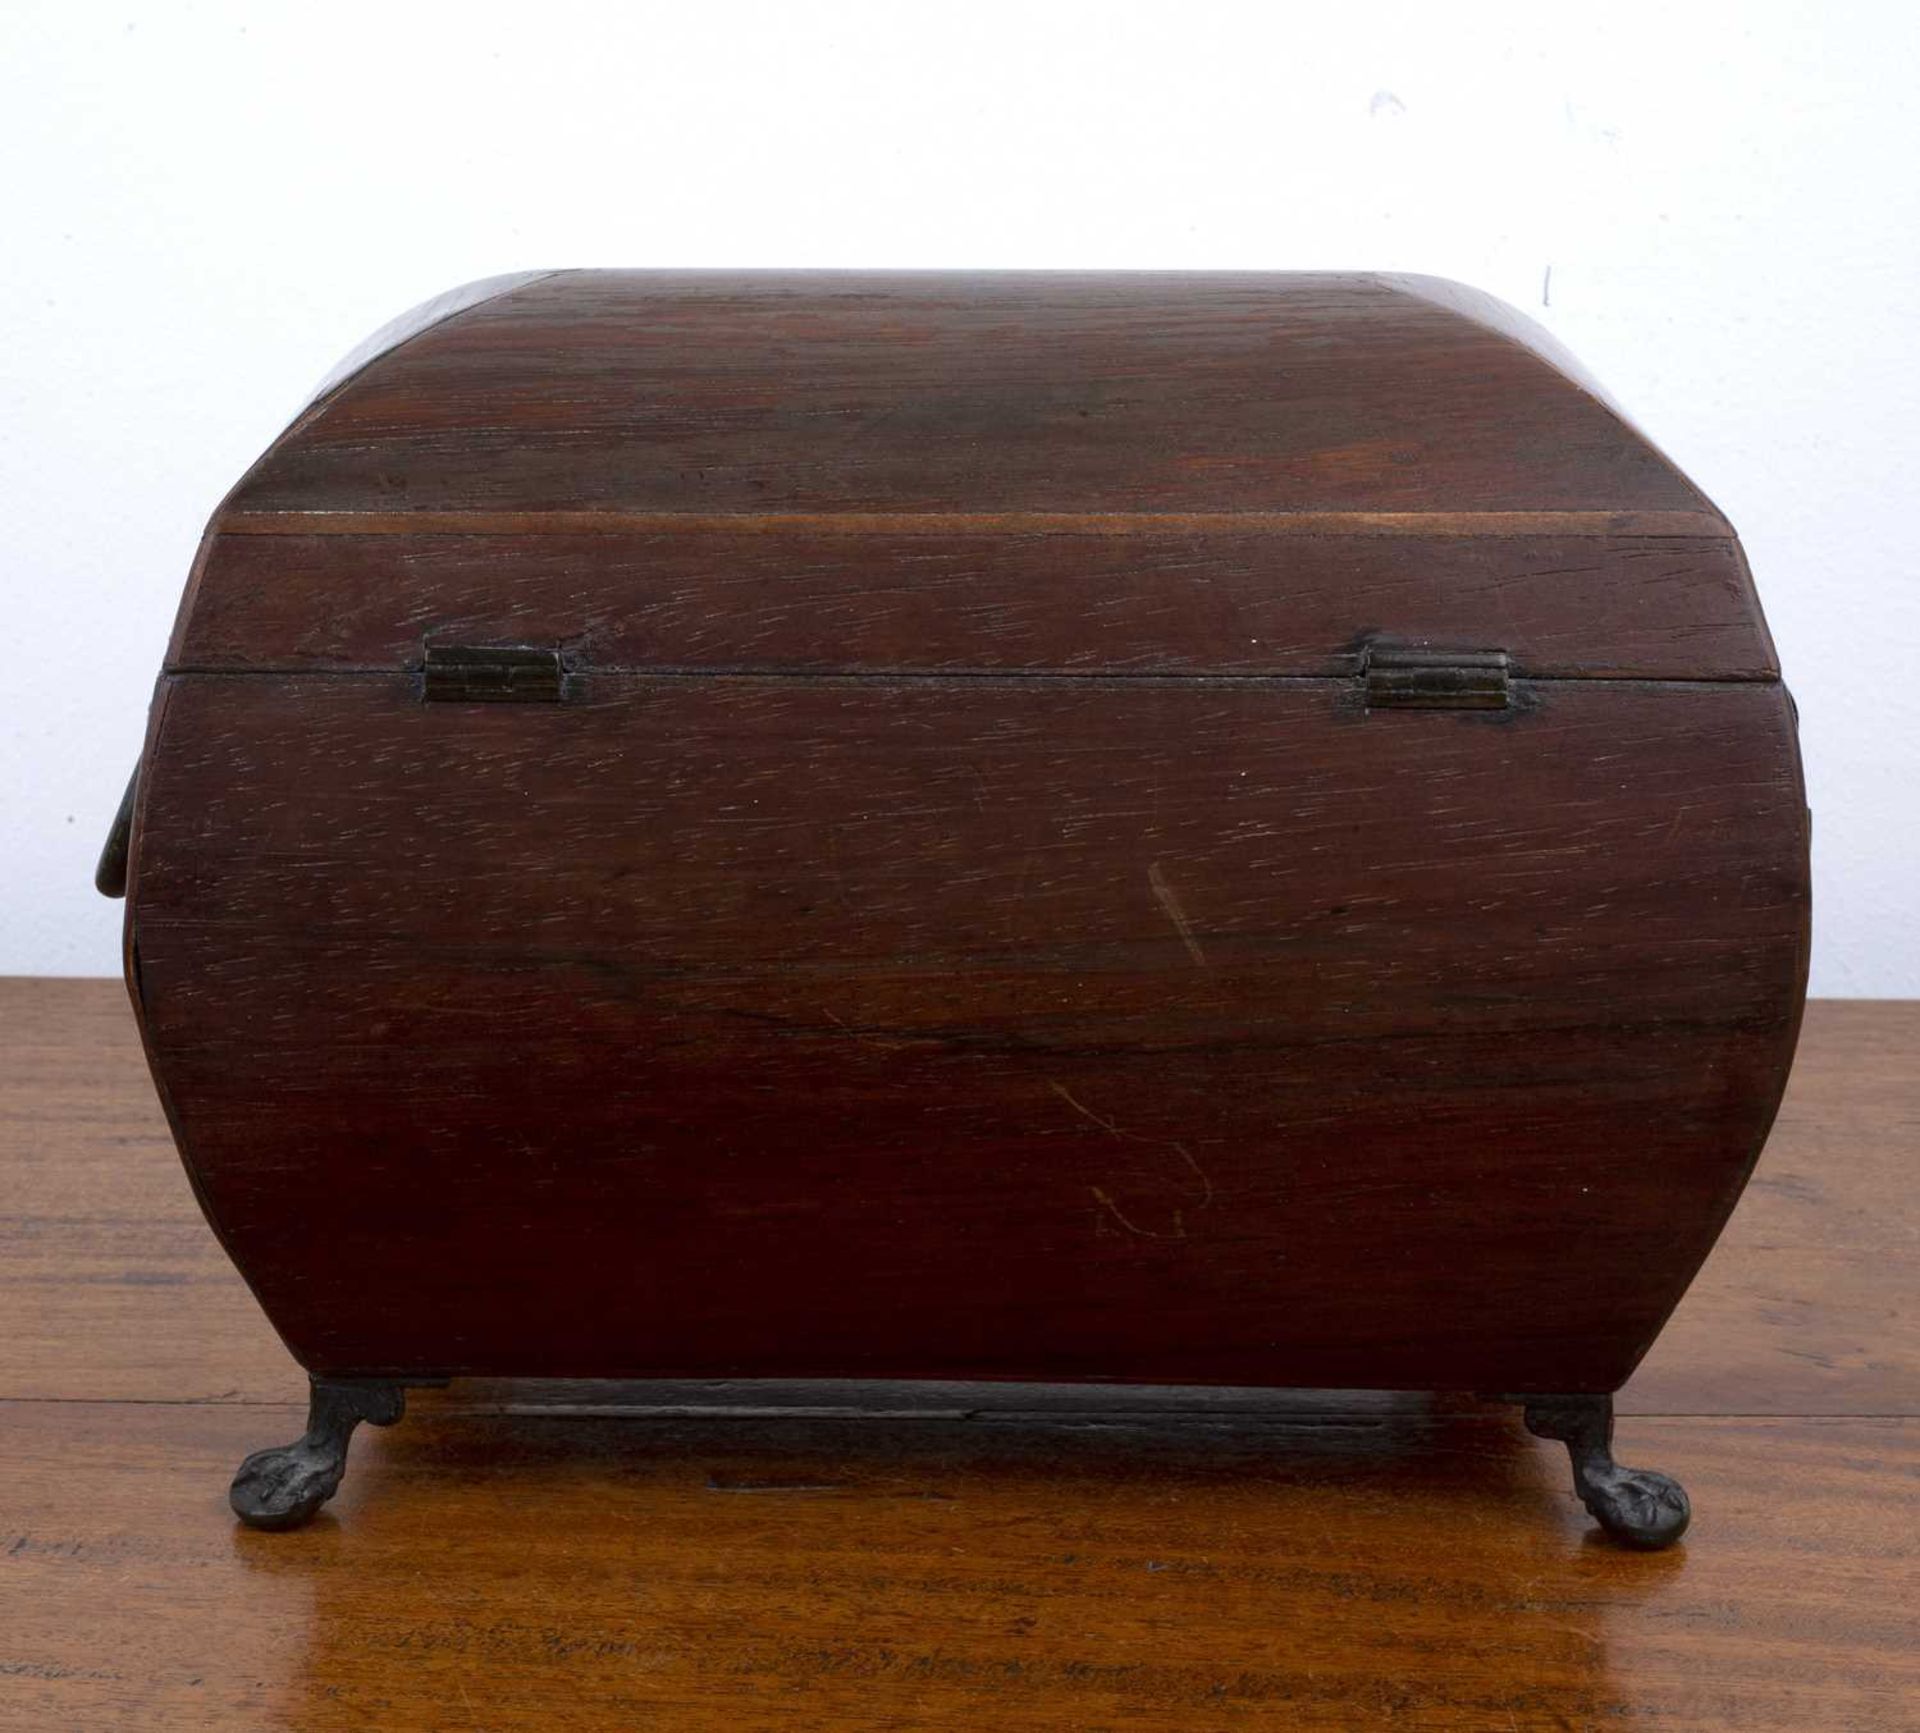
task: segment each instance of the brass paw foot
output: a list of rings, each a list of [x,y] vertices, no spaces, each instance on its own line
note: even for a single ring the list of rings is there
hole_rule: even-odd
[[[395,1423],[404,1413],[404,1389],[386,1381],[311,1379],[307,1431],[291,1445],[257,1451],[243,1461],[232,1483],[228,1500],[236,1515],[251,1528],[281,1531],[302,1525],[337,1491],[344,1473],[351,1434],[361,1421],[383,1426]]]
[[[1611,1395],[1534,1396],[1525,1399],[1525,1425],[1534,1435],[1565,1442],[1571,1459],[1576,1490],[1586,1508],[1611,1536],[1629,1546],[1653,1551],[1671,1545],[1686,1532],[1691,1514],[1689,1498],[1677,1481],[1661,1473],[1621,1466],[1612,1458],[1613,1406]]]

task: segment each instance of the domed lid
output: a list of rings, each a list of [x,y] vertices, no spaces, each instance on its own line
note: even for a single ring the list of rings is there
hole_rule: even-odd
[[[1321,274],[676,272],[572,271],[493,280],[430,303],[362,351],[247,474],[217,514],[174,654],[175,665],[412,666],[435,633],[559,643],[601,667],[1351,672],[1357,645],[1378,633],[1507,648],[1522,673],[1764,678],[1773,660],[1731,531],[1709,502],[1528,322],[1487,297],[1433,279]]]
[[[301,415],[233,493],[230,513],[802,513],[1677,513],[1650,528],[1724,531],[1710,503],[1559,356],[1547,334],[1490,298],[1432,279],[1320,274],[671,272],[576,271],[493,280],[427,303]]]

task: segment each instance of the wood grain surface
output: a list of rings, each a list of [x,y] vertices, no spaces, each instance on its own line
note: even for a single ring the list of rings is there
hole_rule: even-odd
[[[1804,961],[1805,835],[1792,723],[1774,683],[1522,682],[1506,713],[1364,712],[1355,683],[592,676],[566,705],[427,705],[399,674],[175,678],[148,766],[131,884],[148,1039],[211,1216],[290,1347],[327,1373],[979,1377],[1516,1390],[1612,1390],[1626,1377],[1712,1243],[1771,1119],[1792,1047]]]
[[[1123,534],[1022,526],[955,528],[899,516],[858,536],[825,525],[743,520],[640,531],[456,534],[221,534],[211,544],[171,659],[177,669],[397,670],[419,664],[423,640],[558,645],[576,669],[780,670],[811,673],[1020,672],[1353,676],[1367,633],[1507,650],[1513,669],[1529,677],[1768,679],[1779,672],[1738,544],[1728,538],[1528,534],[1426,535],[1392,547],[1365,533],[1278,536],[1235,519],[1210,525],[1133,520]]]
[[[417,1395],[406,1423],[359,1437],[345,1490],[308,1531],[275,1537],[236,1528],[223,1489],[239,1455],[297,1431],[299,1378],[192,1205],[117,983],[0,981],[0,1725],[12,1729],[508,1729],[1327,1728],[1888,1730],[1916,1724],[1914,1516],[1920,1409],[1912,1167],[1920,1146],[1920,1005],[1814,1004],[1775,1136],[1726,1236],[1622,1401],[1621,1456],[1680,1475],[1695,1496],[1695,1530],[1672,1554],[1631,1555],[1592,1538],[1557,1449],[1527,1439],[1512,1411],[1455,1400],[1228,1391],[942,1386],[463,1384]]]
[[[1774,656],[1733,532],[1700,492],[1630,426],[1540,328],[1490,298],[1430,279],[1318,274],[670,272],[564,271],[459,290],[387,333],[280,437],[215,513],[168,658],[174,668],[407,666],[418,661],[421,632],[527,635],[594,666],[1347,673],[1360,636],[1377,630],[1508,650],[1522,673],[1677,678],[1771,678]]]
[[[1546,333],[1491,298],[1428,279],[1350,274],[564,271],[509,286],[382,352],[306,412],[230,496],[231,512],[709,512],[1673,511],[1711,522],[1713,506],[1565,363]]]
[[[1527,319],[1457,284],[1365,274],[564,271],[468,286],[376,337],[253,466],[213,517],[168,656],[131,822],[127,957],[155,1071],[214,1227],[302,1363],[323,1373],[1003,1377],[1606,1392],[1625,1379],[1715,1239],[1780,1099],[1805,980],[1808,840],[1792,713],[1737,539],[1712,506]],[[1368,705],[1368,657],[1414,645],[1505,670],[1474,715]],[[420,665],[511,641],[552,660],[547,705],[450,703]]]

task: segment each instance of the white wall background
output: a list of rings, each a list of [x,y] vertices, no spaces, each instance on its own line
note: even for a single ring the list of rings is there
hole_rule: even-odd
[[[115,973],[118,911],[90,891],[91,864],[141,736],[145,704],[196,537],[212,506],[336,358],[391,315],[455,282],[523,267],[606,264],[1390,268],[1451,275],[1502,295],[1551,327],[1741,527],[1801,710],[1817,833],[1816,993],[1920,996],[1920,699],[1914,467],[1920,451],[1920,8],[1887,4],[1486,4],[950,3],[460,4],[4,2],[0,32],[0,972]]]

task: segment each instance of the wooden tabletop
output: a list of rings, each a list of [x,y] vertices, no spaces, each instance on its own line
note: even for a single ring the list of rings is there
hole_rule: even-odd
[[[405,1424],[359,1436],[345,1490],[309,1530],[274,1536],[236,1527],[224,1491],[241,1455],[299,1432],[303,1382],[206,1230],[179,1169],[117,983],[14,980],[0,983],[0,1720],[5,1728],[754,1729],[1600,1728],[1889,1729],[1920,1725],[1915,1554],[1920,1342],[1912,1300],[1920,1123],[1920,1004],[1816,1003],[1777,1133],[1723,1242],[1621,1403],[1620,1456],[1681,1477],[1697,1513],[1683,1546],[1639,1556],[1598,1541],[1571,1494],[1564,1451],[1527,1438],[1512,1410],[1451,1398],[961,1387],[464,1385],[415,1395]]]

